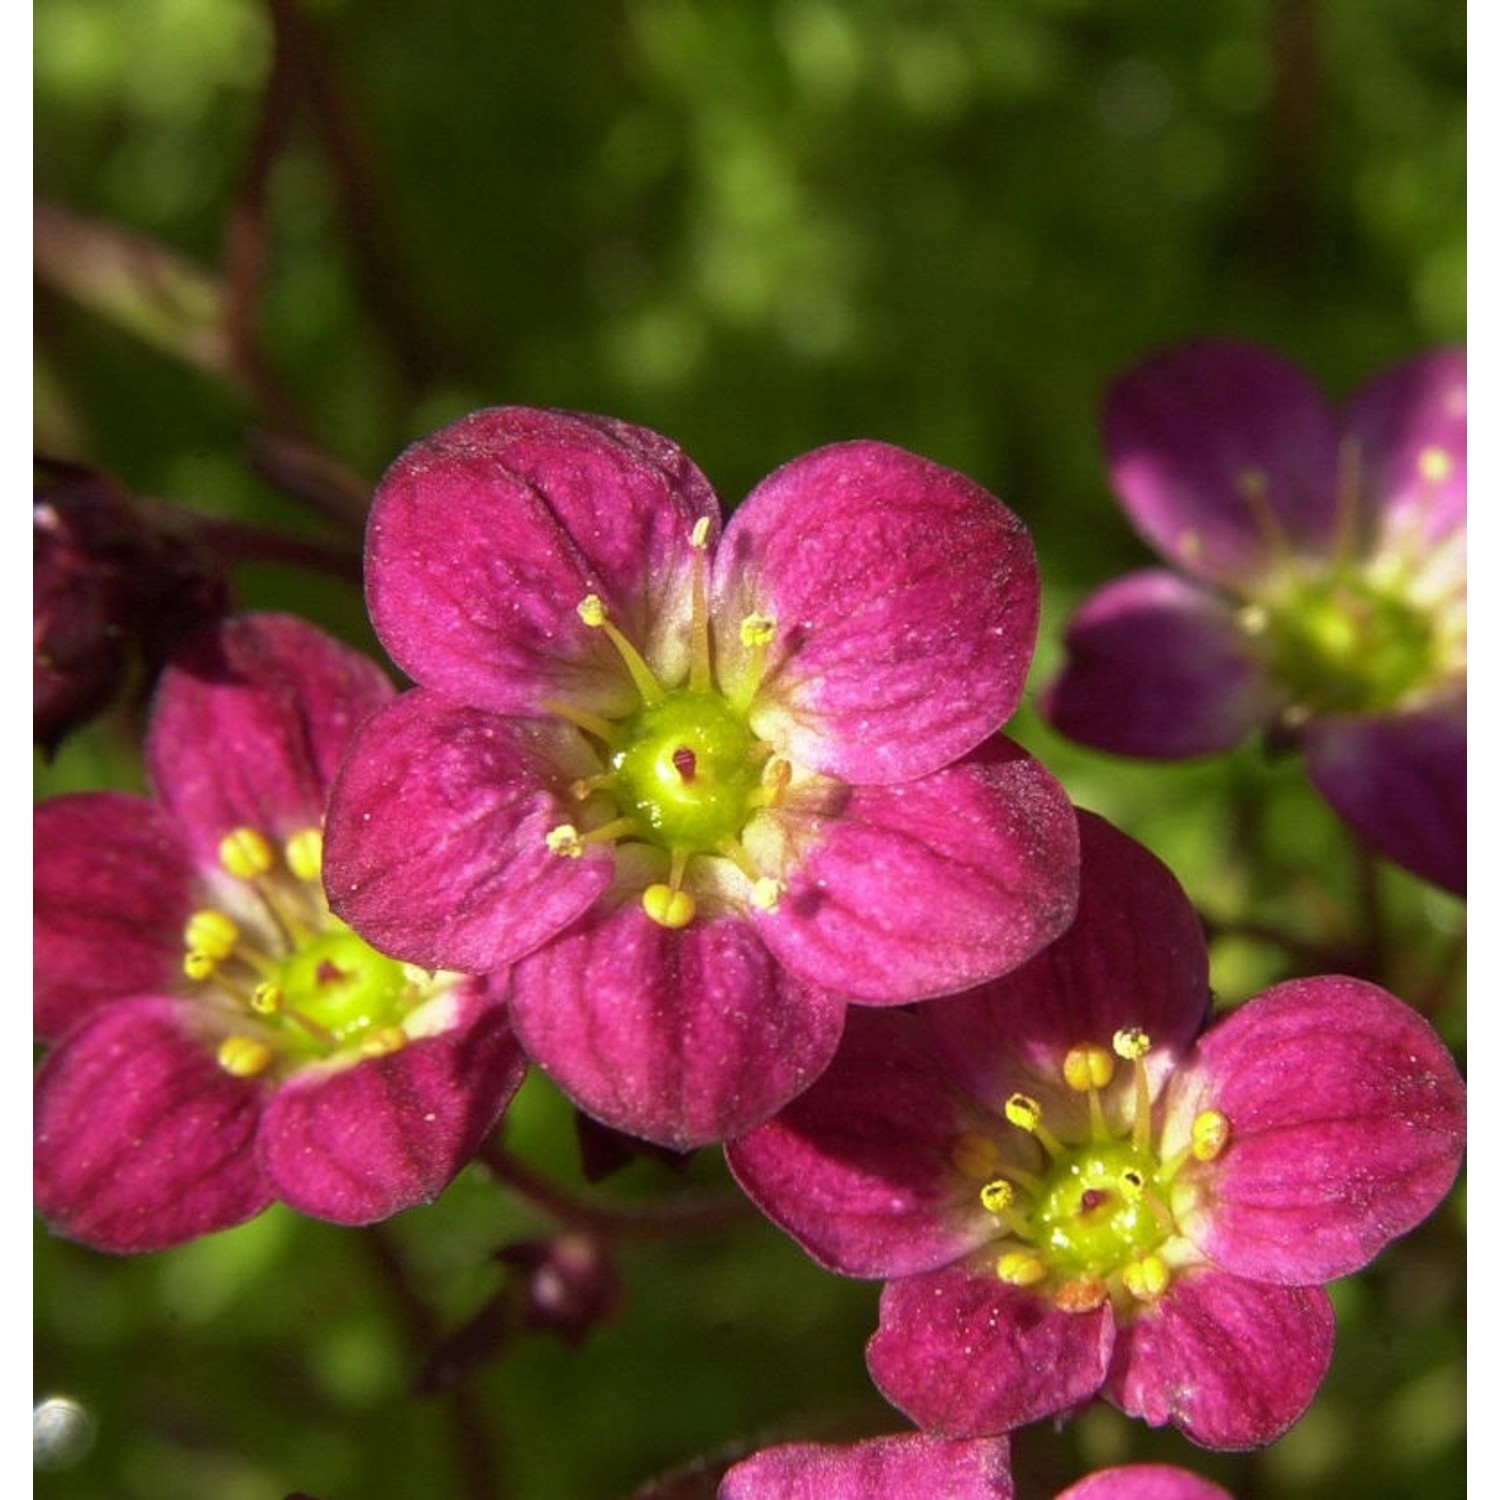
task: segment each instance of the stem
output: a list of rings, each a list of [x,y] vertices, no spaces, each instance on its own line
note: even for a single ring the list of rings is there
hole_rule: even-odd
[[[464,1495],[470,1500],[502,1500],[498,1460],[488,1438],[495,1424],[487,1419],[481,1404],[461,1380],[445,1387],[441,1395],[452,1439],[454,1457]],[[360,1237],[388,1290],[408,1344],[420,1362],[441,1336],[435,1315],[411,1285],[404,1262],[391,1234],[378,1224],[365,1229]]]
[[[714,1233],[751,1216],[752,1210],[747,1200],[737,1193],[693,1194],[653,1203],[627,1204],[593,1195],[576,1194],[543,1176],[496,1141],[490,1141],[478,1156],[497,1178],[537,1208],[563,1222],[606,1238],[668,1239],[686,1235]]]

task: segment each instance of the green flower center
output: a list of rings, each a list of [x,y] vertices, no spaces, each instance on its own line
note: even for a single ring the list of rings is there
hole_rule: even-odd
[[[239,888],[239,896],[222,907],[195,912],[185,927],[183,970],[207,1005],[228,1023],[218,1054],[220,1065],[235,1076],[284,1075],[313,1062],[380,1056],[400,1049],[410,1040],[403,1024],[411,1011],[451,980],[418,972],[373,949],[328,910],[321,888],[321,833],[313,828],[295,835],[280,852],[257,830],[239,827],[222,842],[219,863]]]
[[[1396,592],[1357,576],[1338,575],[1299,581],[1272,600],[1250,607],[1249,620],[1260,623],[1268,665],[1299,707],[1312,712],[1372,713],[1394,708],[1434,680],[1441,670],[1438,630],[1433,615]]]
[[[689,660],[686,680],[664,684],[636,646],[615,626],[601,598],[588,594],[576,608],[585,626],[602,632],[615,649],[635,689],[639,705],[629,715],[613,720],[565,703],[550,700],[545,706],[598,743],[605,770],[576,781],[571,790],[579,806],[576,822],[564,822],[547,831],[546,844],[555,855],[578,858],[589,845],[630,843],[660,852],[643,863],[655,870],[641,891],[642,908],[651,919],[668,928],[683,928],[695,919],[700,898],[710,892],[715,902],[774,910],[782,890],[781,881],[760,869],[741,839],[753,816],[782,803],[793,767],[751,729],[749,719],[776,626],[768,617],[750,613],[739,622],[741,654],[728,687],[716,675],[704,560],[710,524],[703,518],[694,526]],[[643,862],[632,861],[632,879],[638,878]]]
[[[1166,1202],[1165,1185],[1157,1179],[1161,1164],[1150,1150],[1140,1151],[1126,1142],[1072,1149],[1051,1166],[1036,1194],[1032,1218],[1035,1244],[1055,1273],[1067,1278],[1089,1275],[1107,1277],[1146,1253],[1155,1250],[1166,1240],[1171,1229],[1151,1206]]]
[[[638,828],[641,837],[667,849],[701,853],[717,852],[727,839],[738,837],[753,810],[768,752],[739,715],[718,692],[671,691],[661,701],[648,705],[621,726],[621,737],[608,762],[616,779],[614,793],[618,810]]]
[[[1062,1140],[1043,1120],[1042,1105],[1030,1095],[1013,1094],[1005,1106],[1005,1120],[1031,1142],[966,1130],[950,1146],[951,1161],[962,1175],[980,1183],[978,1202],[995,1224],[998,1238],[995,1274],[1004,1281],[1048,1297],[1065,1312],[1088,1312],[1112,1300],[1119,1315],[1127,1317],[1138,1304],[1153,1302],[1166,1290],[1185,1250],[1173,1215],[1174,1180],[1186,1163],[1212,1161],[1226,1148],[1229,1126],[1223,1115],[1208,1108],[1193,1120],[1190,1144],[1166,1160],[1154,1140],[1153,1107],[1145,1061],[1151,1042],[1137,1027],[1117,1032],[1112,1051],[1092,1043],[1072,1048],[1061,1068],[1066,1087],[1087,1100],[1087,1124],[1080,1139]],[[1113,1089],[1116,1056],[1130,1061],[1133,1071],[1122,1087]]]

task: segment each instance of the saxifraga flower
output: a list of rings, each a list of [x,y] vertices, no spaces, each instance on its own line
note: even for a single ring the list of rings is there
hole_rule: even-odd
[[[1006,1436],[953,1440],[910,1431],[846,1444],[803,1442],[769,1447],[735,1464],[726,1473],[718,1491],[719,1500],[1013,1500],[1015,1491]],[[1166,1464],[1138,1464],[1097,1471],[1060,1493],[1055,1500],[1233,1500],[1224,1489],[1185,1470]]]
[[[1451,1057],[1423,1017],[1376,985],[1343,976],[1292,980],[1261,994],[1199,1034],[1208,1001],[1206,949],[1194,911],[1164,865],[1102,820],[1082,814],[1082,888],[1077,922],[1058,942],[1017,971],[972,992],[906,1012],[854,1013],[833,1066],[773,1121],[726,1148],[732,1170],[751,1198],[826,1267],[847,1275],[888,1278],[867,1363],[882,1393],[921,1427],[955,1438],[995,1433],[1074,1408],[1099,1393],[1155,1426],[1171,1422],[1204,1447],[1258,1446],[1284,1433],[1311,1401],[1331,1359],[1334,1322],[1323,1283],[1354,1271],[1432,1211],[1455,1179],[1464,1140],[1464,1087]]]
[[[511,1019],[526,1051],[585,1109],[608,1124],[680,1150],[754,1127],[819,1074],[837,1045],[847,1001],[886,1006],[960,990],[1020,963],[1067,925],[1076,897],[1076,823],[1061,789],[1041,766],[995,734],[1018,702],[1035,638],[1039,588],[1031,542],[1015,515],[967,478],[883,443],[851,441],[799,457],[761,483],[721,533],[719,502],[696,466],[670,441],[619,420],[512,407],[477,412],[406,451],[380,485],[366,544],[369,609],[381,641],[418,686],[372,719],[357,737],[330,804],[327,877],[333,908],[381,948],[414,962],[477,973],[512,964]]]
[[[34,820],[36,1033],[52,1045],[36,1076],[34,1194],[43,1217],[59,1232],[105,1251],[150,1251],[247,1220],[279,1197],[309,1216],[363,1224],[436,1196],[477,1149],[518,1087],[526,1067],[499,1000],[481,981],[419,970],[376,952],[328,911],[320,882],[321,824],[329,786],[356,724],[395,693],[375,663],[290,616],[237,616],[193,641],[163,673],[144,750],[154,798],[109,792],[61,796],[39,805]]]
[[[1447,890],[1463,893],[1466,876],[1466,360],[1456,348],[1428,353],[1380,375],[1337,411],[1298,367],[1255,345],[1205,340],[1168,350],[1123,376],[1108,397],[1103,428],[1112,482],[1135,528],[1175,569],[1136,572],[1107,585],[1083,604],[1067,629],[1068,663],[1043,697],[1044,712],[1061,732],[1082,743],[1124,755],[1178,758],[1224,751],[1260,728],[1272,746],[1299,749],[1315,786],[1339,815],[1374,849]]]

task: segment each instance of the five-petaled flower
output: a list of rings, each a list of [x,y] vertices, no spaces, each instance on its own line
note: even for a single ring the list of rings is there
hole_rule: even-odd
[[[1292,980],[1263,993],[1200,1033],[1208,1001],[1206,948],[1194,911],[1165,866],[1106,822],[1083,814],[1080,914],[1067,935],[1022,968],[973,992],[904,1012],[854,1013],[831,1069],[775,1120],[726,1148],[735,1175],[755,1202],[824,1265],[843,1274],[887,1278],[868,1365],[884,1395],[922,1427],[954,1438],[996,1433],[1078,1406],[1098,1393],[1154,1425],[1170,1422],[1208,1448],[1254,1447],[1281,1435],[1310,1403],[1331,1358],[1334,1322],[1322,1283],[1354,1271],[1433,1210],[1455,1180],[1464,1140],[1464,1087],[1451,1057],[1423,1017],[1376,985],[1343,976]]]
[[[498,999],[482,981],[417,970],[376,952],[328,911],[319,878],[322,812],[337,765],[359,720],[395,696],[381,670],[359,653],[288,616],[235,617],[193,641],[165,671],[144,749],[155,798],[108,792],[59,796],[35,811],[35,1028],[53,1046],[36,1075],[34,1192],[51,1226],[96,1248],[121,1252],[161,1249],[246,1220],[279,1198],[307,1214],[344,1223],[366,1223],[436,1196],[476,1151],[519,1085],[525,1066]]]
[[[1449,348],[1418,357],[1370,382],[1338,412],[1297,367],[1255,346],[1208,340],[1168,350],[1128,373],[1108,396],[1104,439],[1113,483],[1135,528],[1179,571],[1145,570],[1117,580],[1086,601],[1068,627],[1068,664],[1044,695],[1044,710],[1057,729],[1081,742],[1119,754],[1172,758],[1223,751],[1261,727],[1272,745],[1299,748],[1314,784],[1339,815],[1373,847],[1426,879],[1458,893],[1466,887],[1466,378],[1464,353]]]
[[[1076,822],[1063,792],[1043,768],[996,733],[1018,703],[1034,642],[1039,589],[1032,544],[1016,516],[969,479],[898,449],[866,440],[827,447],[791,462],[758,486],[722,531],[718,499],[688,457],[664,437],[610,418],[508,407],[477,412],[407,450],[380,485],[366,543],[369,609],[382,643],[418,685],[361,729],[334,792],[328,820],[326,876],[332,907],[373,943],[411,962],[473,973],[510,967],[512,1023],[526,1051],[586,1110],[612,1126],[681,1149],[757,1126],[819,1074],[835,1051],[848,1001],[890,1006],[970,987],[1026,959],[1067,925],[1077,894]]]

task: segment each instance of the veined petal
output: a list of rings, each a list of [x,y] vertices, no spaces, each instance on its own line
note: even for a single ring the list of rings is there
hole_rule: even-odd
[[[167,1248],[242,1222],[266,1208],[275,1196],[255,1163],[254,1141],[267,1089],[264,1081],[232,1077],[217,1065],[212,1044],[194,1028],[192,1005],[163,998],[138,998],[112,1004],[78,1026],[47,1056],[37,1073],[34,1106],[34,1197],[40,1213],[56,1231],[100,1250],[139,1253]]]
[[[376,492],[367,542],[367,590],[372,620],[391,657],[420,683],[469,704],[504,713],[537,714],[548,697],[600,711],[629,711],[635,700],[610,643],[578,620],[575,607],[589,594],[598,594],[621,629],[668,676],[686,670],[693,526],[701,516],[718,529],[719,503],[701,473],[676,445],[645,429],[604,417],[512,407],[478,411],[412,446],[393,465]]]
[[[580,733],[559,721],[502,717],[454,703],[437,694],[414,688],[368,722],[354,742],[330,801],[325,838],[324,875],[331,907],[375,947],[426,968],[481,974],[502,966],[551,938],[597,899],[612,879],[613,859],[607,847],[591,846],[575,859],[552,852],[546,835],[578,814],[566,790],[573,780],[599,768]]]
[[[525,1060],[507,1025],[503,1002],[486,997],[480,981],[469,980],[455,998],[455,1024],[445,1031],[415,1038],[397,1052],[330,1071],[314,1070],[295,1076],[269,1101],[258,1140],[259,1160],[282,1200],[305,1214],[343,1224],[369,1224],[415,1204],[432,1201],[474,1155],[517,1090],[525,1074]]]
[[[751,723],[795,761],[849,782],[903,782],[933,772],[996,732],[1018,705],[1035,642],[1040,592],[1034,549],[1020,520],[988,492],[958,473],[884,444],[859,440],[827,447],[793,460],[761,483],[732,517],[715,560],[714,589],[721,680],[733,684],[742,669],[739,624],[749,614],[768,616],[777,624]]]
[[[1055,1500],[1235,1500],[1228,1491],[1192,1472],[1167,1464],[1146,1463],[1121,1466],[1095,1472],[1060,1493]]]
[[[1466,895],[1467,833],[1467,735],[1464,703],[1448,709],[1364,719],[1342,718],[1315,721],[1305,729],[1303,743],[1310,778],[1341,818],[1374,849],[1421,877],[1457,895]]]
[[[183,985],[183,928],[196,903],[197,876],[178,828],[154,801],[121,793],[101,792],[63,796],[44,802],[34,810],[33,838],[34,1028],[38,1039],[53,1039],[102,1004],[133,994],[170,993]]]
[[[1385,532],[1410,533],[1430,546],[1466,524],[1467,448],[1467,384],[1465,351],[1448,347],[1423,354],[1380,375],[1355,394],[1345,413],[1345,429],[1358,443],[1358,483],[1367,505],[1379,511],[1378,523]]]
[[[1145,848],[1096,815],[1080,811],[1081,883],[1077,918],[1062,936],[1023,966],[990,984],[923,1008],[922,1017],[950,1079],[1001,1117],[1007,1097],[1018,1089],[1044,1099],[1047,1116],[1087,1134],[1086,1100],[1060,1083],[1064,1058],[1071,1047],[1086,1043],[1107,1046],[1122,1027],[1141,1027],[1152,1042],[1145,1066],[1158,1087],[1188,1051],[1206,1019],[1209,1001],[1207,949],[1198,915],[1171,871]]]
[[[948,1265],[995,1237],[994,1221],[979,1205],[979,1183],[962,1175],[951,1160],[956,1141],[971,1122],[972,1106],[966,1106],[925,1044],[924,1014],[851,1009],[837,1055],[821,1077],[770,1122],[726,1147],[726,1158],[739,1184],[758,1207],[823,1266],[846,1276],[899,1277]]]
[[[1139,533],[1165,557],[1194,577],[1231,586],[1253,579],[1292,550],[1319,557],[1331,553],[1338,523],[1339,429],[1333,409],[1313,382],[1296,366],[1267,350],[1247,343],[1207,340],[1174,347],[1147,360],[1117,382],[1106,397],[1104,438],[1112,481]]]
[[[1279,707],[1278,694],[1236,620],[1234,607],[1223,597],[1161,569],[1129,574],[1094,593],[1070,619],[1065,638],[1067,664],[1041,697],[1042,712],[1058,731],[1081,744],[1123,755],[1173,759],[1224,752],[1240,742]]]
[[[1168,1093],[1166,1150],[1174,1149],[1197,1111],[1212,1107],[1229,1120],[1229,1143],[1215,1160],[1183,1171],[1196,1201],[1176,1214],[1182,1231],[1220,1267],[1258,1280],[1289,1284],[1320,1283],[1359,1269],[1390,1241],[1424,1219],[1448,1193],[1458,1171],[1465,1135],[1465,1090],[1454,1062],[1438,1036],[1419,1014],[1377,986],[1351,978],[1329,977],[1288,981],[1246,1004],[1205,1034],[1196,1063],[1176,1076]]]
[[[512,1025],[526,1050],[585,1111],[617,1129],[681,1150],[738,1136],[762,1123],[821,1074],[834,1053],[842,1027],[844,1001],[785,974],[766,951],[750,923],[731,917],[699,919],[680,931],[654,924],[634,902],[610,912],[600,909],[515,966],[510,1011]]]
[[[915,1500],[1011,1500],[1015,1492],[1010,1473],[1008,1439],[999,1437],[965,1440],[936,1439],[922,1433],[902,1433],[847,1445],[799,1443],[769,1448],[731,1467],[718,1490],[719,1500]]]
[[[1313,1399],[1331,1361],[1335,1327],[1331,1305],[1322,1287],[1280,1287],[1254,1283],[1207,1267],[1177,1279],[1159,1302],[1120,1330],[1106,1396],[1128,1414],[1141,1417],[1155,1427],[1171,1422],[1202,1447],[1225,1450],[1257,1448],[1280,1437],[1299,1419]]]
[[[867,1346],[867,1367],[885,1398],[925,1430],[946,1436],[969,1437],[1000,1433],[1083,1404],[1100,1390],[1108,1368],[1116,1334],[1110,1304],[1089,1313],[1065,1313],[1033,1292],[1008,1285],[992,1276],[957,1266],[890,1281],[881,1295],[879,1328]]]
[[[299,619],[275,614],[233,617],[194,638],[162,676],[146,745],[147,768],[164,807],[180,821],[202,866],[215,868],[220,841],[233,829],[248,826],[276,840],[320,825],[329,790],[356,728],[372,712],[390,701],[395,690],[375,662]]]
[[[790,870],[786,891],[774,912],[756,915],[757,928],[779,960],[806,979],[871,1004],[896,1004],[959,991],[1015,967],[1057,936],[1073,917],[1077,886],[1076,818],[1063,790],[1041,764],[999,736],[957,763],[904,786],[855,786],[837,815],[819,819],[804,841],[808,852]]]

